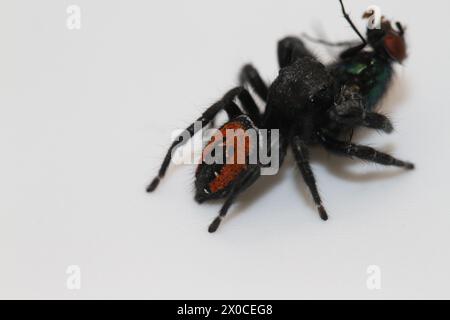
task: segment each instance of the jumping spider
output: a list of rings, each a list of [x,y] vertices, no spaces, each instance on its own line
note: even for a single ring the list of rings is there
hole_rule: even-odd
[[[241,86],[233,89],[226,93],[223,98],[206,110],[198,120],[205,127],[213,122],[218,113],[223,110],[227,112],[230,120],[219,129],[231,128],[280,130],[279,157],[281,166],[290,145],[301,173],[310,191],[321,218],[327,220],[328,216],[322,202],[309,161],[309,147],[317,144],[334,153],[362,159],[384,165],[411,169],[415,168],[412,163],[399,160],[390,155],[369,147],[352,143],[348,138],[357,127],[365,127],[379,130],[389,133],[394,129],[389,119],[374,111],[391,83],[394,63],[401,63],[406,57],[406,46],[403,26],[396,22],[397,30],[392,27],[390,21],[383,18],[380,29],[367,29],[367,37],[363,37],[354,25],[340,0],[340,4],[345,18],[359,37],[362,42],[350,47],[351,42],[333,44],[320,40],[322,44],[341,46],[347,46],[335,63],[325,66],[307,49],[302,40],[296,37],[288,37],[278,42],[279,75],[270,86],[266,85],[255,68],[250,65],[245,65],[241,72]],[[199,203],[213,199],[226,198],[225,202],[218,215],[209,227],[209,232],[215,232],[232,204],[240,193],[254,183],[261,174],[261,165],[255,164],[232,165],[226,164],[209,164],[201,163],[195,175],[196,199]],[[154,191],[165,174],[171,160],[172,152],[184,142],[180,137],[174,141],[165,158],[158,175],[148,187],[147,192]],[[261,114],[251,94],[243,86],[249,84],[265,104],[265,111]],[[190,136],[194,135],[197,129],[192,125],[186,129]],[[235,103],[238,98],[244,112]],[[371,13],[365,13],[364,18],[368,17]]]

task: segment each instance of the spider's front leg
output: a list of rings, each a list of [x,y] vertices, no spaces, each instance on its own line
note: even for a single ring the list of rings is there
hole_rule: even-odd
[[[359,92],[359,88],[355,87],[350,87],[344,86],[341,90],[340,94],[334,106],[327,113],[329,118],[333,124],[336,124],[353,129],[359,126],[370,128],[383,131],[390,134],[393,130],[393,126],[390,120],[385,116],[375,112],[367,111],[368,108],[365,103],[364,100]]]
[[[370,147],[337,140],[321,133],[318,134],[319,138],[322,145],[328,150],[335,153],[352,157],[354,157],[387,166],[394,166],[403,168],[409,170],[411,170],[415,168],[414,164],[410,162],[400,160],[388,154],[379,151],[375,149]]]
[[[370,112],[366,113],[364,118],[362,122],[362,126],[373,129],[377,130],[381,130],[385,132],[386,133],[392,133],[394,129],[392,122],[385,116],[381,114],[373,112]]]
[[[287,37],[278,42],[278,58],[280,69],[290,65],[298,59],[305,56],[314,57],[314,56],[307,48],[304,43],[300,38],[296,37]]]
[[[355,108],[351,107],[347,108],[340,108],[343,106],[335,106],[334,108],[330,109],[328,113],[329,117],[332,122],[352,129],[360,126],[377,130],[380,130],[386,133],[392,133],[394,129],[392,122],[385,116],[381,114],[374,112],[366,112],[361,108]]]

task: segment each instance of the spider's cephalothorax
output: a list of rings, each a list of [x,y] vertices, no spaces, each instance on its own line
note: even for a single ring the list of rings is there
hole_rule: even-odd
[[[224,150],[224,158],[231,160],[236,156],[228,150],[235,148],[235,141],[226,139],[228,129],[255,130],[255,131],[279,129],[278,154],[279,164],[282,164],[289,145],[290,146],[305,182],[309,188],[321,218],[327,220],[328,216],[322,202],[309,161],[309,147],[314,144],[318,144],[335,153],[391,166],[413,169],[415,165],[397,159],[387,154],[366,146],[354,144],[345,137],[359,126],[390,132],[394,129],[388,118],[376,112],[375,108],[387,90],[393,73],[393,62],[402,62],[406,57],[406,47],[403,27],[397,22],[397,32],[392,28],[389,21],[383,20],[381,29],[367,31],[367,38],[363,37],[354,26],[340,0],[344,16],[359,36],[362,43],[344,50],[337,62],[327,66],[318,61],[299,38],[289,36],[278,43],[279,75],[270,86],[266,85],[254,67],[247,65],[242,69],[240,77],[241,85],[229,91],[223,98],[206,110],[198,120],[203,128],[213,123],[218,113],[223,110],[227,113],[230,120],[223,125],[205,146],[202,162],[198,167],[195,176],[196,200],[200,203],[213,199],[224,198],[225,202],[219,214],[209,227],[209,232],[215,232],[238,195],[258,179],[264,164],[247,161],[262,144],[259,139],[247,141],[244,136],[243,153],[245,161],[239,163],[225,161],[218,163],[206,163],[205,157],[219,146]],[[172,152],[185,141],[181,135],[174,141],[165,158],[158,175],[147,188],[148,193],[154,191],[165,174],[171,160]],[[250,86],[265,104],[265,111],[261,114],[251,94],[245,89],[244,85]],[[185,130],[192,137],[200,127],[193,124]],[[273,148],[273,140],[265,143]],[[237,105],[238,100],[243,110]]]

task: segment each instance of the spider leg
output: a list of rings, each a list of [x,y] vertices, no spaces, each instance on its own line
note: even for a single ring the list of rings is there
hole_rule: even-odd
[[[247,114],[254,123],[255,125],[259,127],[261,123],[261,115],[257,105],[253,98],[247,90],[240,86],[241,89],[237,96],[243,108]],[[225,105],[224,109],[228,116],[229,120],[231,120],[238,116],[243,114],[243,113],[235,102],[231,101],[229,104]],[[212,127],[216,126],[213,118],[210,123]]]
[[[278,42],[278,61],[281,69],[291,64],[296,60],[300,58],[305,56],[309,56],[313,57],[313,55],[306,47],[303,41],[296,37],[287,37]]]
[[[325,221],[328,220],[328,216],[324,207],[319,193],[317,187],[315,178],[311,167],[309,161],[309,151],[307,145],[302,141],[300,137],[294,136],[291,143],[295,159],[304,179],[305,182],[309,188],[316,206],[321,218]]]
[[[267,101],[268,89],[267,85],[261,77],[259,73],[251,64],[246,64],[242,69],[239,76],[239,81],[242,86],[247,83],[249,83],[251,87],[255,90],[256,94],[265,102]]]
[[[222,99],[221,99],[207,109],[197,121],[189,126],[184,133],[188,133],[191,138],[196,132],[210,123],[216,116],[220,111],[225,110],[227,111],[228,115],[239,112],[231,105],[235,103],[232,101],[240,94],[244,91],[247,91],[241,87],[237,87],[232,89],[225,94]],[[147,189],[147,192],[153,192],[157,187],[160,181],[164,176],[170,164],[172,157],[173,151],[177,149],[180,146],[187,142],[184,138],[183,133],[177,137],[170,147],[164,159],[157,176],[153,180]],[[201,123],[200,127],[195,125],[197,123]]]
[[[362,113],[360,109],[350,108],[345,112],[340,111],[340,113],[335,111],[337,109],[331,109],[329,113],[330,119],[334,122],[346,126],[353,128],[360,126],[383,131],[387,133],[392,133],[393,129],[393,125],[391,121],[385,116],[381,114],[373,112],[363,112]]]
[[[323,146],[327,149],[331,151],[336,153],[369,161],[383,165],[388,166],[394,166],[404,168],[410,170],[415,168],[414,164],[404,161],[397,159],[390,155],[379,151],[373,148],[366,146],[341,141],[319,134],[319,137]]]
[[[210,233],[216,232],[225,216],[226,216],[230,208],[237,198],[239,194],[246,190],[248,188],[255,183],[257,179],[261,176],[261,168],[265,166],[259,164],[257,165],[253,165],[247,170],[240,175],[233,183],[231,190],[226,199],[224,204],[219,212],[219,214],[213,221],[210,225],[208,229]],[[280,168],[282,164],[283,164],[287,150],[288,145],[287,140],[280,136],[280,140],[277,142],[279,145],[279,162]]]
[[[231,206],[234,202],[239,194],[245,189],[254,183],[260,176],[260,168],[257,166],[243,173],[234,183],[234,185],[224,204],[219,212],[219,214],[213,221],[210,225],[208,231],[212,233],[216,232],[225,216],[226,216]]]
[[[236,103],[232,101],[227,105],[226,105],[224,109],[228,116],[229,120],[231,120],[243,114],[242,112]]]
[[[374,129],[379,130],[381,130],[387,133],[392,133],[393,129],[394,130],[392,122],[385,116],[381,114],[373,112],[367,112],[363,121],[363,126]]]
[[[261,127],[261,121],[262,117],[257,105],[250,93],[246,90],[243,90],[239,93],[238,98],[241,103],[243,108],[252,121],[254,122],[257,127]]]
[[[344,85],[341,90],[336,103],[327,112],[328,116],[331,121],[341,125],[353,128],[358,126],[362,126],[383,131],[390,134],[393,130],[393,126],[390,120],[385,116],[376,112],[366,111],[371,109],[370,107],[364,99],[360,91],[359,87],[354,88],[349,86]]]

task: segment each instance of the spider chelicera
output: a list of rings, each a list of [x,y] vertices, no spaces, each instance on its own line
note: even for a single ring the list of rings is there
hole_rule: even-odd
[[[394,63],[401,63],[406,57],[405,31],[401,23],[396,23],[397,31],[392,27],[390,21],[383,18],[379,29],[367,29],[367,37],[363,37],[357,29],[346,12],[342,0],[339,0],[345,18],[360,38],[361,43],[347,42],[334,44],[319,40],[322,44],[340,46],[346,46],[335,63],[324,65],[309,51],[301,39],[294,37],[283,38],[278,44],[279,75],[270,86],[266,85],[255,68],[250,65],[243,66],[240,76],[241,86],[235,88],[226,93],[223,98],[207,109],[197,121],[201,123],[200,128],[211,124],[221,110],[227,112],[229,119],[219,130],[223,132],[230,128],[279,130],[278,156],[281,166],[290,145],[301,173],[311,193],[320,216],[323,220],[327,220],[328,216],[317,188],[315,178],[309,162],[309,146],[320,145],[332,152],[373,162],[384,165],[413,169],[413,163],[400,160],[370,147],[352,143],[350,138],[354,130],[359,127],[366,127],[390,133],[394,129],[389,119],[374,110],[387,91],[392,80]],[[231,164],[207,164],[203,162],[198,167],[195,175],[196,199],[199,203],[210,200],[222,198],[226,199],[218,215],[210,225],[209,232],[215,232],[231,206],[241,192],[250,186],[260,177],[262,165],[257,163]],[[148,193],[154,191],[165,174],[171,160],[173,151],[185,142],[180,135],[172,144],[163,162],[158,175],[147,188]],[[265,104],[265,110],[262,114],[252,96],[245,87],[249,85]],[[185,130],[191,138],[196,132],[198,127],[193,124]],[[216,142],[212,139],[208,144],[206,149]],[[364,18],[370,17],[370,12],[366,12]],[[239,107],[235,101],[239,101],[243,111]]]

